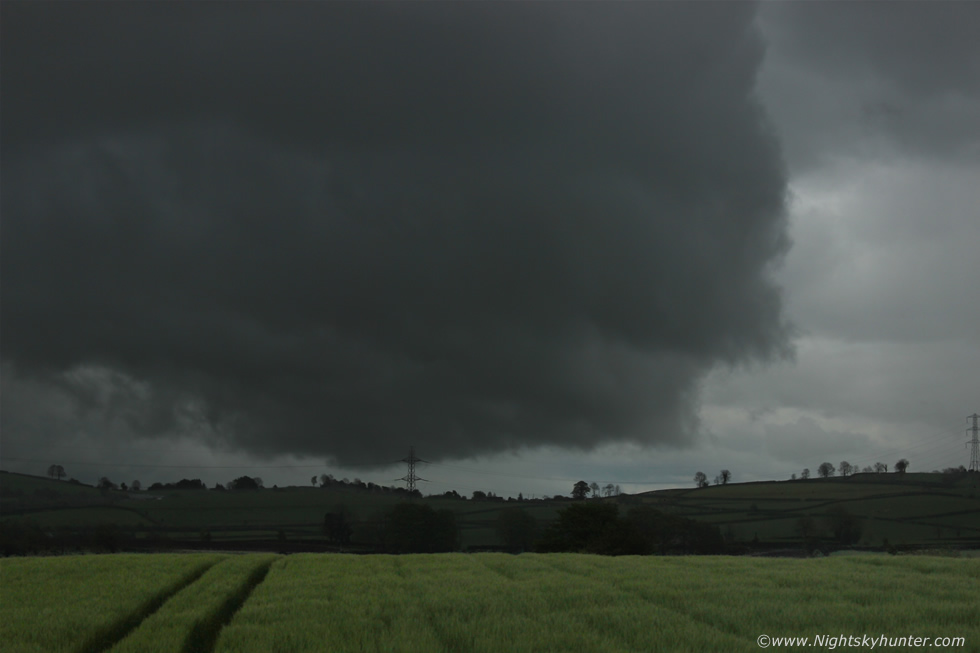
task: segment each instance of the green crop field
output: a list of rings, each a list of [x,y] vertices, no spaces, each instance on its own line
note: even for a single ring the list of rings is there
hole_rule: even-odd
[[[255,555],[230,556],[212,567],[196,582],[179,592],[111,649],[111,653],[139,653],[149,651],[178,653],[185,649],[208,649],[224,620],[232,615],[256,584],[262,580],[276,556],[259,554]]]
[[[571,554],[468,554],[359,556],[331,554],[267,555],[126,555],[0,559],[0,641],[5,652],[50,651],[290,651],[535,651],[732,651],[758,651],[757,637],[880,636],[965,638],[948,650],[980,651],[980,624],[976,619],[980,558],[866,555],[812,559],[773,559],[718,557],[606,557]],[[813,647],[774,646],[773,650],[807,650]]]
[[[102,650],[154,612],[174,593],[196,580],[222,557],[204,554],[188,556],[173,554],[155,555],[121,554],[113,556],[73,556],[42,558],[7,558],[0,560],[0,646],[3,650],[45,653]]]

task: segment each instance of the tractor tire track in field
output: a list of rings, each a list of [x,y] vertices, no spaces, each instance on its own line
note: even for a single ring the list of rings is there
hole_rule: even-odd
[[[506,568],[506,566],[500,566],[492,564],[486,559],[481,557],[476,559],[479,565],[494,574],[512,582],[516,580],[518,572],[518,570],[513,568]]]
[[[174,584],[162,590],[146,601],[135,610],[116,622],[90,636],[76,649],[77,653],[101,653],[109,649],[123,639],[139,626],[144,620],[157,611],[172,597],[182,590],[196,581],[220,560],[214,560],[201,565],[182,577]]]
[[[271,559],[257,566],[246,578],[242,584],[215,609],[195,623],[191,629],[184,643],[182,650],[186,653],[212,653],[221,630],[229,623],[251,595],[255,588],[264,581],[275,559]]]

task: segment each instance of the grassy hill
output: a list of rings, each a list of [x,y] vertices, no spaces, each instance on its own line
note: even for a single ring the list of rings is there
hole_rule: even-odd
[[[697,489],[673,489],[602,500],[620,502],[622,512],[636,505],[649,505],[666,512],[717,525],[728,542],[799,548],[805,535],[816,545],[836,545],[834,527],[842,512],[858,524],[857,546],[909,546],[980,547],[980,474],[891,474],[858,474],[845,478],[731,484]],[[26,519],[48,532],[81,532],[108,524],[125,534],[129,544],[165,543],[233,548],[258,541],[294,543],[298,548],[324,546],[322,526],[325,513],[346,510],[355,522],[353,544],[371,542],[387,510],[405,499],[404,495],[336,486],[326,488],[298,487],[240,491],[180,490],[129,492],[110,490],[0,471],[0,528],[11,528]],[[571,500],[509,502],[463,500],[440,497],[420,499],[437,510],[446,509],[455,512],[464,550],[492,548],[501,545],[495,527],[501,509],[516,506],[526,509],[543,527]]]
[[[0,525],[15,520],[29,520],[45,529],[67,531],[89,529],[100,523],[115,524],[138,540],[165,540],[189,543],[208,540],[214,544],[226,543],[230,546],[257,540],[303,542],[318,542],[322,540],[325,513],[343,510],[349,513],[355,523],[354,544],[370,542],[386,511],[407,499],[406,495],[341,486],[318,487],[293,487],[253,490],[170,490],[127,492],[115,490],[106,491],[41,477],[0,472]],[[553,519],[564,503],[560,501],[513,502],[464,500],[439,497],[420,499],[437,510],[448,509],[456,513],[463,547],[467,549],[493,548],[500,545],[495,526],[501,508],[520,505],[542,524]]]
[[[758,541],[773,544],[797,545],[801,540],[801,525],[808,517],[818,539],[828,540],[833,520],[843,511],[860,522],[860,537],[857,543],[865,546],[902,545],[979,546],[980,539],[980,473],[949,474],[857,474],[844,478],[836,478],[732,484],[695,489],[657,491],[622,498],[624,502],[652,505],[664,511],[718,525],[726,537],[738,542]]]

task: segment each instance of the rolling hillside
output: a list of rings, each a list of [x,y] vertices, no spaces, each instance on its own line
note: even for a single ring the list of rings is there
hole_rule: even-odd
[[[51,533],[85,532],[107,524],[124,536],[128,546],[195,546],[219,548],[262,548],[261,541],[282,549],[306,550],[326,548],[322,527],[325,513],[345,510],[354,522],[353,548],[370,546],[386,511],[406,498],[402,495],[343,487],[294,487],[243,491],[177,490],[132,492],[110,491],[39,477],[0,472],[0,528],[12,528],[26,520]],[[717,525],[728,542],[742,546],[799,547],[806,539],[818,546],[841,544],[834,529],[843,517],[858,526],[850,544],[864,547],[905,546],[980,547],[980,474],[859,474],[844,478],[730,484],[699,489],[676,489],[616,497],[622,512],[643,504],[677,515]],[[520,506],[544,526],[570,501],[480,501],[430,497],[420,500],[436,509],[450,509],[456,514],[463,550],[494,549],[501,544],[494,525],[502,508]]]
[[[887,474],[857,474],[844,478],[837,478],[731,484],[698,489],[668,490],[623,497],[623,502],[652,505],[665,511],[718,525],[725,536],[738,542],[758,541],[773,544],[798,544],[801,539],[801,520],[808,517],[818,537],[828,537],[829,524],[842,510],[860,521],[860,537],[857,543],[864,546],[905,545],[980,546],[980,474],[891,473]]]

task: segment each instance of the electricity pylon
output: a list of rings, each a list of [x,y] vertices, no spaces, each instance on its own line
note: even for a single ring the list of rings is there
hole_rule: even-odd
[[[421,462],[427,462],[415,456],[414,446],[410,446],[410,451],[408,457],[400,461],[408,464],[408,472],[406,476],[399,479],[405,481],[407,484],[407,488],[410,493],[414,493],[416,489],[416,481],[425,481],[427,480],[417,476],[415,472],[415,464]]]

